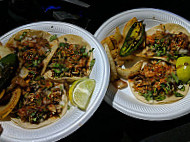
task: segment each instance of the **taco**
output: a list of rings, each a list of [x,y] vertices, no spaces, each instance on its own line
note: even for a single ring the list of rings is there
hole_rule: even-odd
[[[66,91],[64,87],[63,83],[59,83],[53,82],[41,74],[48,64],[47,63],[51,60],[47,58],[48,54],[52,56],[58,47],[58,40],[56,35],[52,35],[48,32],[28,29],[25,29],[17,33],[10,38],[4,47],[0,45],[2,53],[0,56],[3,57],[0,61],[1,68],[0,69],[1,78],[0,89],[0,120],[5,118],[8,114],[13,122],[20,126],[24,128],[39,128],[54,122],[62,117],[66,113],[68,101]],[[7,76],[7,71],[9,73]]]
[[[60,82],[64,82],[66,80],[70,82],[77,80],[83,77],[87,77],[89,76],[93,66],[95,62],[95,59],[93,59],[93,52],[94,48],[91,48],[91,47],[88,42],[86,42],[82,37],[75,35],[69,34],[67,35],[63,35],[58,38],[59,42],[58,48],[54,52],[53,56],[51,56],[51,55],[47,57],[50,61],[47,66],[47,67],[46,71],[44,75],[50,79],[56,81]]]
[[[65,89],[63,84],[55,83],[45,79],[41,76],[42,77],[38,79],[40,80],[30,81],[30,85],[24,90],[24,88],[21,93],[23,94],[20,99],[17,106],[13,111],[11,115],[11,120],[15,123],[21,127],[31,129],[42,127],[50,124],[61,118],[66,112],[67,110],[67,104],[68,102]]]
[[[190,53],[189,43],[190,39],[190,33],[183,27],[177,24],[172,23],[169,23],[165,24],[161,24],[157,26],[150,28],[146,33],[146,47],[139,53],[135,55],[138,56],[149,58],[161,59],[165,61],[167,61],[173,64],[175,64],[177,58],[185,55],[189,55]]]
[[[54,48],[57,48],[57,38],[56,36],[44,31],[28,29],[25,29],[18,32],[11,37],[5,45],[5,47],[18,54],[20,67],[24,67],[28,69],[29,70],[31,75],[38,74],[40,74],[42,70],[44,70],[46,63],[44,60],[51,52]]]
[[[176,75],[176,70],[175,66],[166,62],[162,60],[151,60],[149,61],[144,61],[142,68],[136,73],[130,76],[129,82],[132,92],[137,99],[145,103],[150,104],[165,104],[175,102],[181,99],[186,96],[189,88],[189,85],[183,84],[183,82],[179,80],[177,76]]]

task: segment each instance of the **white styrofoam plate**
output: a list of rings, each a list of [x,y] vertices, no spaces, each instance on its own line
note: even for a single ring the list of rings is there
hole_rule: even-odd
[[[43,30],[49,32],[58,36],[65,34],[74,34],[80,36],[84,39],[90,44],[93,49],[94,47],[93,55],[96,61],[92,71],[89,78],[95,79],[96,83],[95,89],[92,95],[91,100],[88,107],[86,111],[82,111],[75,107],[71,107],[63,117],[59,120],[47,126],[37,129],[25,129],[18,126],[9,121],[5,122],[0,122],[4,130],[0,138],[0,142],[14,142],[12,141],[21,142],[25,142],[29,141],[36,142],[50,142],[58,140],[67,136],[79,128],[91,117],[98,107],[102,101],[108,86],[109,82],[109,76],[110,72],[109,68],[109,64],[106,53],[101,45],[94,37],[94,36],[87,31],[77,26],[71,24],[60,22],[36,22],[38,23],[33,23],[22,26],[10,31],[1,37],[0,36],[0,40],[4,45],[8,39],[14,34],[23,29],[30,29]]]
[[[129,87],[125,88],[126,89],[119,90],[115,89],[112,84],[109,84],[108,90],[107,90],[105,98],[104,98],[107,103],[111,105],[116,109],[121,112],[127,115],[137,118],[148,120],[168,120],[176,118],[184,115],[190,112],[190,107],[189,103],[190,97],[190,92],[188,92],[188,95],[184,98],[179,101],[176,102],[171,104],[153,105],[146,104],[136,99],[132,93]],[[184,27],[190,32],[190,22],[183,18],[177,15],[167,11],[157,9],[149,8],[141,8],[139,9],[135,9],[126,11],[112,17],[102,24],[98,30],[96,31],[95,36],[99,41],[103,40],[106,37],[114,33],[116,27],[118,26],[120,29],[120,31],[122,31],[125,24],[128,21],[134,17],[137,17],[138,20],[143,20],[146,25],[146,30],[147,30],[152,27],[158,25],[162,23],[175,23],[180,25]]]

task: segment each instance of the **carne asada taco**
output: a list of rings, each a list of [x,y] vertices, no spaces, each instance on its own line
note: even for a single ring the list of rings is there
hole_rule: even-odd
[[[23,94],[20,99],[16,108],[12,111],[11,120],[21,127],[30,129],[42,127],[44,126],[52,123],[59,119],[66,113],[67,109],[67,104],[68,102],[65,89],[63,84],[56,83],[52,82],[49,80],[45,80],[43,76],[42,76],[37,80],[30,81],[30,85],[24,90],[24,88],[21,93]]]
[[[161,59],[165,61],[169,61],[171,63],[175,64],[177,58],[185,55],[189,55],[190,53],[189,43],[190,39],[190,33],[183,27],[177,24],[172,23],[169,23],[165,24],[161,24],[152,28],[149,29],[146,33],[146,46],[144,50],[143,51],[135,55],[138,56],[149,58]]]
[[[181,99],[186,96],[189,88],[189,86],[180,81],[176,75],[176,70],[175,66],[164,61],[160,60],[151,60],[148,62],[144,61],[142,68],[137,73],[130,76],[129,82],[132,92],[137,99],[145,103],[152,104],[165,104],[175,102]]]
[[[46,58],[51,58],[46,70],[45,76],[55,81],[62,82],[64,82],[64,80],[71,81],[77,80],[83,77],[87,77],[89,76],[93,66],[95,62],[95,59],[93,59],[93,47],[92,49],[88,42],[86,42],[82,37],[75,35],[69,34],[67,35],[63,35],[58,38],[59,42],[58,48],[56,50],[53,56],[49,56]]]

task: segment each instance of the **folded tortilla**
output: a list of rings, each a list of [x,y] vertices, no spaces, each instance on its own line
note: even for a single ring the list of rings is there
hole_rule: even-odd
[[[155,34],[157,31],[162,32],[166,31],[166,33],[177,34],[179,34],[181,32],[187,35],[190,42],[190,33],[186,30],[188,29],[186,29],[180,25],[172,23],[167,23],[165,24],[161,24],[151,28],[150,29],[146,31],[146,35],[149,36]],[[162,56],[160,57],[154,56],[154,52],[150,50],[150,49],[147,45],[143,50],[136,54],[136,56],[145,57],[145,58],[160,59],[165,61],[169,61],[167,59],[167,56]],[[170,60],[169,62],[173,64],[177,63],[176,62],[176,60]]]
[[[180,100],[186,96],[189,90],[189,86],[188,84],[184,84],[185,89],[184,91],[178,90],[176,91],[179,93],[183,95],[183,97],[176,97],[174,94],[169,96],[167,94],[165,99],[160,101],[154,100],[149,100],[149,101],[137,91],[135,91],[134,87],[133,89],[134,84],[134,80],[133,79],[129,79],[129,81],[128,79],[129,85],[133,94],[138,100],[147,104],[154,104],[152,105],[159,104],[167,104],[175,102],[179,100]],[[144,61],[142,66],[141,69],[138,70],[142,70],[144,66],[147,62],[148,61]]]
[[[13,118],[12,116],[11,121],[14,123],[19,126],[23,128],[30,129],[34,129],[38,128],[43,127],[52,123],[53,123],[63,117],[67,111],[68,101],[67,94],[66,96],[66,91],[63,87],[63,83],[58,86],[62,86],[61,88],[63,88],[62,100],[60,103],[62,107],[62,112],[58,115],[60,116],[55,116],[51,117],[48,119],[38,124],[32,124],[28,122],[23,122],[21,119],[17,118]]]
[[[21,42],[25,42],[24,41],[29,39],[33,37],[37,37],[39,38],[46,39],[49,43],[51,50],[50,54],[49,52],[50,57],[53,53],[51,52],[54,51],[57,49],[58,42],[59,41],[55,40],[50,41],[51,36],[54,36],[49,33],[45,31],[30,29],[26,29],[22,30],[18,32],[9,38],[9,39],[5,45],[5,48],[9,48],[10,50],[14,52],[14,50],[17,51],[18,46],[18,42],[20,42],[14,39],[18,39],[21,38],[24,32],[26,32],[27,33],[25,37],[23,38]],[[44,59],[43,62],[43,68],[41,72],[41,74],[43,74],[49,61],[49,59]]]
[[[76,35],[70,34],[66,34],[68,35],[63,35],[58,38],[59,43],[64,43],[75,44],[82,46],[85,46],[86,48],[86,52],[87,52],[92,49],[91,48],[90,44],[81,37]],[[66,79],[68,82],[72,82],[74,81],[83,78],[81,77],[74,76],[72,77],[64,77],[56,78],[52,77],[52,71],[47,69],[45,72],[44,76],[54,81],[59,82],[64,82]],[[90,52],[90,56],[88,61],[86,65],[88,67],[87,70],[87,76],[82,76],[84,77],[88,77],[90,75],[92,68],[90,68],[90,64],[93,59],[93,54],[94,53]],[[53,54],[55,54],[57,49],[59,48],[59,44],[58,44],[57,48],[52,49],[52,53],[49,53],[51,54],[45,59],[49,61],[48,63],[47,61],[46,67],[47,67],[52,58],[53,56]]]
[[[185,87],[185,91],[182,91],[178,90],[177,92],[181,93],[181,94],[185,96],[181,97],[176,97],[175,95],[167,96],[165,97],[167,98],[161,101],[153,100],[147,101],[144,96],[140,95],[137,91],[135,91],[133,87],[134,85],[134,84],[133,80],[129,80],[129,85],[133,94],[135,97],[135,98],[144,103],[149,104],[155,105],[158,104],[168,104],[173,103],[180,100],[186,96],[189,90],[189,85],[184,85]]]
[[[36,37],[46,39],[50,42],[48,43],[52,43],[49,45],[53,45],[56,40],[50,41],[50,37],[52,36],[51,34],[45,31],[30,29],[26,29],[22,30],[11,36],[5,45],[5,47],[11,48],[10,47],[12,46],[17,47],[18,45],[17,46],[18,41],[14,39],[20,39],[23,33],[25,32],[28,34],[24,37],[23,37],[22,41],[25,41],[27,36],[27,38],[34,37]]]

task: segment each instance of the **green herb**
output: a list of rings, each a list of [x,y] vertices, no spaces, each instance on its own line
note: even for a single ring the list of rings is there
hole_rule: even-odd
[[[84,45],[81,49],[80,47],[80,52],[83,53],[85,52],[86,48]]]
[[[52,35],[49,40],[51,43],[52,41],[57,39],[57,35],[55,34],[56,35]]]
[[[37,120],[37,118],[33,118],[33,121],[36,122]]]
[[[57,69],[53,69],[54,72],[58,74],[62,72],[61,70]]]
[[[65,67],[61,69],[63,70],[62,71],[66,72],[70,69],[69,68]]]
[[[21,36],[17,39],[18,38],[14,38],[15,41],[22,41],[25,37],[27,33],[28,32],[23,32]]]
[[[158,51],[156,56],[160,56],[162,54],[159,52]]]
[[[38,64],[38,60],[35,60],[32,62],[34,67],[36,67]]]
[[[154,94],[157,94],[157,88],[154,88]]]
[[[171,74],[173,78],[178,85],[179,81],[179,80],[177,76],[172,72]]]
[[[88,53],[83,53],[83,56],[87,57],[88,55]]]
[[[70,110],[71,106],[69,104],[67,107],[67,110]],[[64,107],[64,106],[63,105],[63,107]]]
[[[79,54],[78,51],[74,51],[74,54],[77,55]]]
[[[24,98],[27,98],[29,94],[30,93],[26,93],[25,95],[24,93]]]
[[[178,92],[174,92],[175,96],[178,97],[183,97],[185,95],[182,95],[182,94]]]
[[[179,85],[178,88],[179,90],[184,91],[185,91],[185,87],[182,83],[182,85]]]
[[[31,116],[35,116],[36,112],[33,112],[29,115]]]
[[[169,83],[167,81],[166,85],[167,85],[165,89],[166,89],[166,92],[171,91],[171,87]],[[167,92],[167,94],[168,94],[168,93]]]
[[[159,95],[154,98],[154,99],[158,101],[162,101],[162,100],[166,99],[166,95],[163,93]]]
[[[29,73],[35,75],[36,73],[35,72],[31,70],[30,72],[29,70]]]
[[[156,64],[160,63],[162,60],[158,60]]]
[[[61,65],[57,63],[53,63],[52,66],[56,68],[59,68],[60,66]]]
[[[67,43],[61,42],[60,44],[59,42],[59,47],[68,47],[70,45]]]
[[[93,59],[92,61],[91,59],[90,65],[90,69],[92,69],[95,63],[95,59]]]
[[[93,52],[94,48],[93,47],[90,51],[89,49],[89,52]]]
[[[49,91],[47,95],[47,99],[50,99],[50,95],[52,94],[52,91]]]
[[[166,47],[163,47],[163,53],[165,56],[166,52]]]
[[[148,102],[149,101],[153,99],[153,95],[152,91],[148,91],[147,93],[143,94],[142,94],[145,98]]]
[[[60,90],[63,90],[64,89],[62,85],[60,85]]]

